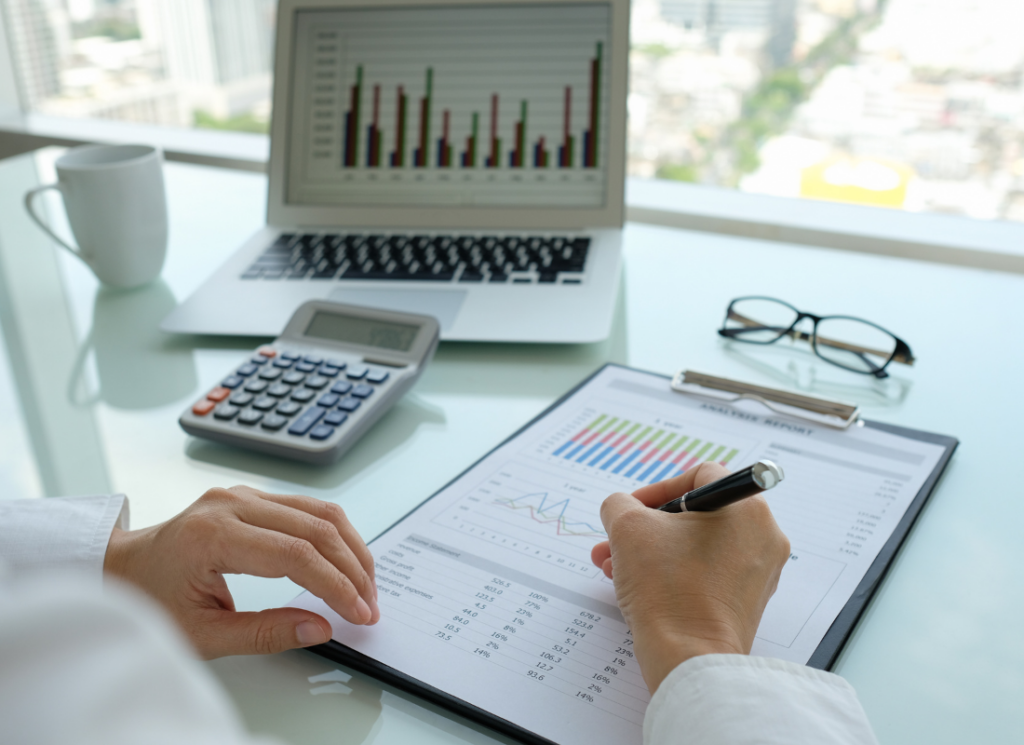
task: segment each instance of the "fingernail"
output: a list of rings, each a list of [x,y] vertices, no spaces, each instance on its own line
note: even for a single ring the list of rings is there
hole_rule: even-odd
[[[295,630],[297,640],[302,647],[326,643],[329,639],[320,625],[313,621],[307,621],[298,625]]]
[[[362,597],[358,597],[356,603],[357,616],[361,619],[366,619],[361,621],[363,623],[367,623],[372,617],[372,612],[369,606]]]

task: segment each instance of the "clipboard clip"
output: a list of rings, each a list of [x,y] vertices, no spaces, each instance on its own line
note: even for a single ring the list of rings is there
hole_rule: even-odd
[[[852,404],[764,387],[688,370],[681,370],[672,378],[671,387],[673,391],[729,403],[741,400],[754,400],[777,414],[797,418],[840,429],[846,429],[860,421],[860,408]]]

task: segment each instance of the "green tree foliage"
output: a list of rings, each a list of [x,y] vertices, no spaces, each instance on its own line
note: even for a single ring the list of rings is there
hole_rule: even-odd
[[[195,128],[244,132],[260,134],[269,134],[269,123],[249,113],[242,114],[226,118],[218,118],[207,112],[199,110],[194,112],[194,124]]]

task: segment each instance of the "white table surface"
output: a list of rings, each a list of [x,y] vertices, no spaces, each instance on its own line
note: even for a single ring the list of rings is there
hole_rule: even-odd
[[[53,150],[0,161],[0,498],[115,491],[130,495],[133,527],[151,525],[176,514],[209,487],[246,483],[265,490],[304,493],[341,504],[363,536],[374,536],[607,360],[667,373],[683,367],[857,401],[870,418],[958,436],[962,445],[835,668],[857,688],[882,743],[1019,742],[1024,713],[1024,495],[1018,479],[1024,410],[1019,382],[1024,371],[1024,276],[990,272],[631,224],[626,231],[625,268],[612,336],[601,345],[563,346],[444,343],[416,387],[337,465],[316,469],[191,439],[176,426],[177,415],[254,347],[257,340],[166,336],[156,329],[161,318],[261,224],[267,181],[257,175],[184,165],[166,166],[172,229],[169,258],[160,282],[131,293],[104,292],[83,265],[51,244],[23,213],[20,196],[32,186],[52,179]],[[263,658],[229,658],[210,663],[252,728],[295,743],[485,743],[504,738],[304,651]],[[811,312],[861,315],[889,327],[909,342],[919,362],[882,383],[833,368],[796,349],[729,346],[715,335],[729,298],[746,294],[772,294]],[[289,581],[236,577],[229,583],[241,609],[260,609],[285,602],[298,592]]]

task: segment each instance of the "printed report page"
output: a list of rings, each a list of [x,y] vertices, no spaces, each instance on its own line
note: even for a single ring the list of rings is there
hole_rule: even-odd
[[[633,654],[633,639],[616,604],[614,586],[589,559],[591,547],[607,538],[598,511],[608,494],[664,480],[711,460],[736,470],[766,457],[785,468],[786,481],[766,494],[773,513],[792,544],[791,556],[759,628],[752,653],[806,663],[943,454],[942,447],[859,426],[844,432],[673,392],[665,377],[609,365],[554,409],[497,449],[372,543],[382,619],[375,627],[352,627],[308,592],[292,602],[331,619],[335,640],[422,682],[561,745],[642,742],[642,721],[650,697]]]

